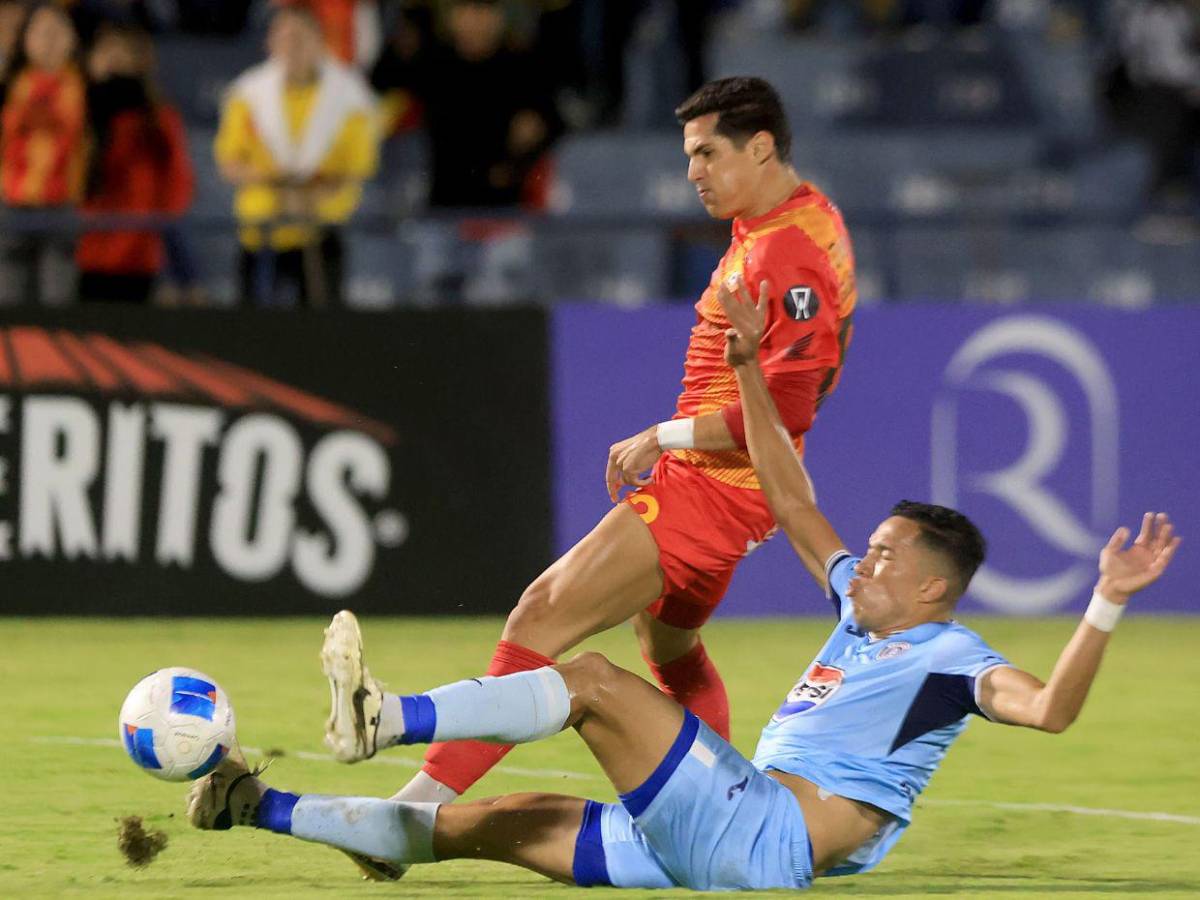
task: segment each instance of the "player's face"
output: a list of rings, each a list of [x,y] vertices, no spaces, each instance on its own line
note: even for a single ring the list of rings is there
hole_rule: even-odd
[[[855,620],[859,627],[869,631],[879,631],[910,622],[920,612],[919,599],[921,587],[929,577],[929,561],[925,551],[918,543],[921,534],[920,527],[910,519],[894,516],[888,518],[876,528],[870,538],[867,552],[856,568],[847,593],[853,605]]]
[[[740,150],[728,137],[715,132],[719,114],[714,113],[691,120],[684,125],[684,151],[689,160],[688,178],[696,187],[701,202],[710,216],[719,219],[729,219],[737,216],[754,205],[755,194],[762,169],[756,160],[754,139],[748,140]]]

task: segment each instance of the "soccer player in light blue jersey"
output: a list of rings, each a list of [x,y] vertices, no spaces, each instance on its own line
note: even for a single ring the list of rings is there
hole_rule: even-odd
[[[902,501],[875,530],[862,557],[851,555],[816,505],[811,484],[774,406],[756,359],[767,294],[756,305],[742,284],[720,295],[730,322],[725,356],[737,372],[752,460],[777,520],[804,564],[832,600],[837,618],[832,633],[763,731],[754,759],[748,760],[690,713],[648,683],[592,652],[538,671],[463,681],[416,695],[387,694],[363,665],[361,632],[351,613],[339,612],[327,630],[323,658],[334,700],[326,737],[337,758],[350,762],[392,745],[466,739],[512,743],[533,741],[574,726],[620,795],[619,804],[551,794],[522,794],[452,805],[274,791],[233,757],[192,788],[188,818],[202,829],[256,826],[398,865],[480,857],[519,865],[569,884],[651,888],[679,886],[702,890],[804,888],[817,876],[855,873],[875,867],[909,825],[914,801],[971,715],[1050,732],[1064,731],[1081,709],[1116,621],[1132,594],[1158,579],[1180,544],[1166,515],[1147,513],[1135,541],[1120,527],[1099,555],[1099,578],[1092,602],[1046,682],[1016,668],[972,631],[952,620],[953,609],[984,556],[983,538],[962,514],[940,507]]]

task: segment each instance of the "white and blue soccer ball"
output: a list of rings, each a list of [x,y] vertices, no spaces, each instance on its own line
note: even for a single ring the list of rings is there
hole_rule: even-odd
[[[170,667],[151,673],[136,684],[124,701],[119,715],[119,736],[130,758],[144,771],[160,779],[178,782],[199,779],[212,770],[231,750],[235,737],[235,722],[233,710],[226,694],[215,681],[205,674],[190,668]]]

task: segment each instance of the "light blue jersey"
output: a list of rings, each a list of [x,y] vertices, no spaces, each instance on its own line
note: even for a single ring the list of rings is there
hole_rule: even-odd
[[[910,821],[912,806],[956,737],[965,729],[968,714],[982,714],[977,697],[978,679],[993,667],[1010,664],[972,631],[955,622],[929,623],[876,640],[856,627],[846,589],[859,560],[845,553],[831,559],[828,568],[830,596],[840,617],[837,626],[808,669],[763,730],[752,764],[759,769],[773,769],[801,776],[832,794],[871,804],[892,814],[896,818],[842,865],[826,874],[848,874],[873,868],[891,848]]]

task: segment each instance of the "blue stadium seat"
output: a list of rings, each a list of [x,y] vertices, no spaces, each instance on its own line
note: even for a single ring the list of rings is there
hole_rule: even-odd
[[[411,287],[412,259],[412,248],[399,240],[395,234],[356,230],[346,233],[346,280],[345,289],[347,306],[362,309],[375,309],[393,307]]]
[[[1002,46],[981,36],[969,40],[933,43],[928,46],[884,45],[874,48],[859,66],[858,75],[878,100],[875,104],[839,117],[842,123],[940,126],[1021,126],[1036,122],[1036,111],[1021,71]]]
[[[678,131],[668,132],[601,132],[568,137],[559,146],[556,156],[556,172],[551,204],[554,211],[618,216],[640,213],[693,214],[700,218],[705,214],[686,175],[687,161],[682,150],[682,139]]]
[[[958,126],[1030,125],[1036,120],[1036,108],[1018,67],[1003,43],[985,37],[927,46],[896,44],[837,43],[790,36],[747,34],[714,41],[709,56],[709,69],[714,77],[742,74],[765,77],[778,87],[796,130],[836,124]]]
[[[892,298],[892,293],[888,273],[890,261],[888,257],[889,244],[884,233],[877,229],[864,227],[858,227],[851,224],[850,228],[855,257],[856,277],[860,303],[869,304]]]
[[[1094,142],[1104,131],[1096,80],[1097,59],[1093,48],[1084,40],[1053,40],[1045,36],[1047,28],[1039,29],[1001,32],[1003,41],[1022,71],[1037,113],[1039,126],[1047,135],[1068,146],[1085,146]]]
[[[1017,303],[1032,300],[1085,300],[1101,262],[1102,249],[1086,229],[1035,229],[988,226],[975,228],[903,228],[895,234],[896,299],[903,300],[962,300],[1001,303]]]
[[[566,300],[599,300],[627,306],[637,306],[669,297],[669,272],[671,259],[668,239],[661,228],[652,227],[611,230],[583,230],[557,231],[552,227],[542,227],[535,232],[532,257],[534,261],[533,284],[539,298],[545,301]]]
[[[1050,301],[1089,301],[1136,308],[1155,302],[1179,302],[1200,300],[1196,279],[1196,259],[1200,249],[1200,242],[1176,247],[1138,241],[1130,228],[1115,226],[1066,226],[1062,227],[905,228],[896,233],[894,256],[898,278],[896,297],[901,300],[971,300],[997,302]]]
[[[855,67],[864,54],[860,46],[784,36],[746,33],[726,35],[710,42],[708,53],[708,73],[714,78],[741,75],[759,76],[770,80],[780,93],[796,134],[801,134],[812,128],[827,128],[841,116],[875,110],[879,101],[876,85],[860,77]]]

